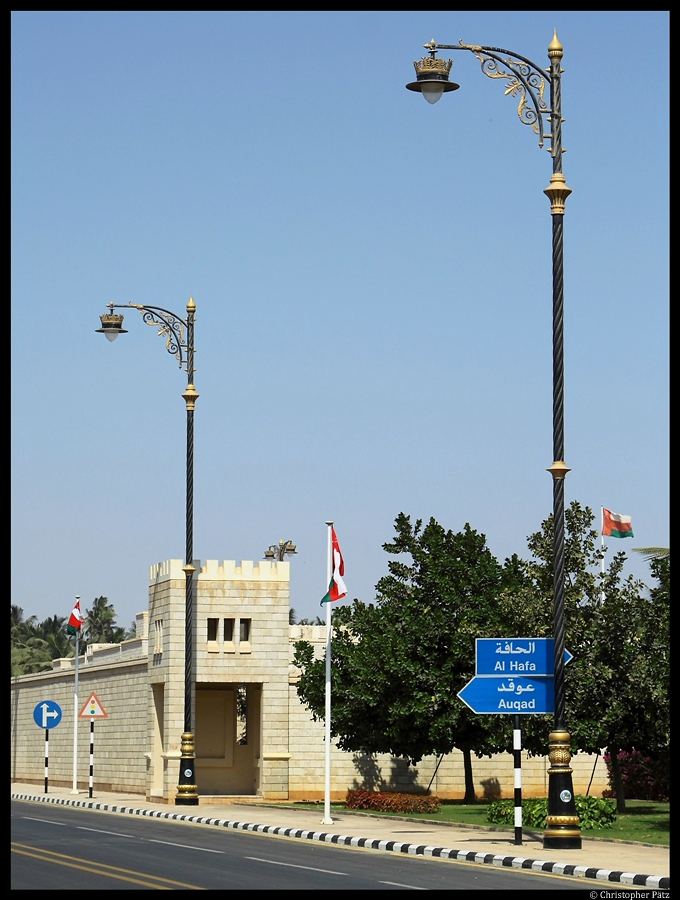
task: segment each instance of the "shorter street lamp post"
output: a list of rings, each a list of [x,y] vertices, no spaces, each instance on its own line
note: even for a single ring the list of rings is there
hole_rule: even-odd
[[[564,479],[569,469],[564,462],[563,268],[563,224],[566,198],[571,192],[562,173],[561,63],[563,48],[555,33],[548,48],[549,68],[544,70],[523,56],[500,48],[465,44],[461,40],[458,45],[438,44],[433,40],[424,46],[430,55],[414,62],[416,81],[406,85],[407,89],[420,93],[433,105],[446,93],[457,90],[460,86],[448,80],[453,61],[435,58],[437,50],[466,50],[480,59],[483,74],[489,77],[507,80],[506,93],[519,97],[518,113],[521,123],[531,125],[538,138],[539,148],[548,138],[553,167],[549,185],[544,191],[551,203],[553,300],[553,461],[548,470],[553,478],[553,517],[554,539],[553,564],[554,684],[555,698],[554,727],[549,736],[549,799],[543,845],[545,849],[577,849],[581,847],[581,838],[573,791],[569,733],[565,724],[564,660],[565,650],[564,585],[565,548],[564,541]],[[550,105],[542,98],[546,80],[550,87]]]
[[[290,540],[284,541],[280,540],[278,545],[270,545],[267,550],[264,551],[264,559],[283,561],[286,555],[293,555],[297,553],[295,544]]]
[[[102,327],[96,331],[105,335],[109,341],[114,341],[118,335],[128,333],[122,326],[124,315],[112,312],[117,308],[133,308],[138,310],[146,324],[159,327],[159,336],[166,336],[166,350],[178,360],[179,364],[187,373],[187,386],[182,396],[185,401],[187,421],[186,436],[186,521],[185,590],[185,647],[184,730],[181,736],[181,754],[178,786],[175,805],[199,805],[195,775],[195,749],[192,725],[193,642],[192,637],[193,605],[193,481],[194,432],[193,423],[195,403],[199,395],[194,388],[194,324],[196,305],[190,296],[186,309],[186,320],[160,307],[131,304],[107,304],[110,312],[100,316]]]

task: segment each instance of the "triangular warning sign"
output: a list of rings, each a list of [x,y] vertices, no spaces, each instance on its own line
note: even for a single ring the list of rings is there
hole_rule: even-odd
[[[106,718],[108,717],[99,700],[93,691],[79,713],[79,718]]]

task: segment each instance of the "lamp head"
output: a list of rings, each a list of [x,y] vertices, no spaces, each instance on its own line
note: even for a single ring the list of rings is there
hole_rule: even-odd
[[[422,93],[423,97],[431,104],[436,103],[444,93],[450,92],[458,89],[459,85],[449,81],[449,75],[452,65],[452,60],[437,59],[434,40],[425,48],[429,47],[429,56],[423,58],[419,61],[413,61],[417,80],[406,85],[409,90]]]
[[[96,330],[97,333],[103,333],[110,342],[114,341],[118,335],[128,332],[122,326],[124,316],[119,314],[115,314],[111,312],[100,316],[102,328]]]

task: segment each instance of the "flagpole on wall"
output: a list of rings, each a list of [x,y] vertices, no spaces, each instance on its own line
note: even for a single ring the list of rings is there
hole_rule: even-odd
[[[326,657],[325,680],[325,766],[324,789],[324,816],[320,824],[334,824],[330,812],[330,756],[331,732],[330,727],[331,707],[331,609],[332,604],[329,600],[326,604]],[[326,585],[329,586],[333,572],[332,565],[332,531],[333,521],[326,521],[327,529],[327,568]]]

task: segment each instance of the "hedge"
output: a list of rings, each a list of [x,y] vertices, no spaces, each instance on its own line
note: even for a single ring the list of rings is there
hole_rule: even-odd
[[[616,806],[612,800],[591,796],[575,795],[574,800],[581,830],[588,830],[596,828],[611,828],[616,819]],[[544,828],[546,824],[547,808],[547,798],[522,800],[522,821],[523,827],[534,828]],[[510,799],[492,801],[487,812],[487,821],[497,824],[512,826],[514,822],[514,800]]]
[[[346,809],[356,809],[408,813],[431,813],[438,812],[440,808],[440,800],[436,796],[398,793],[369,791],[364,789],[348,790],[345,802]]]

